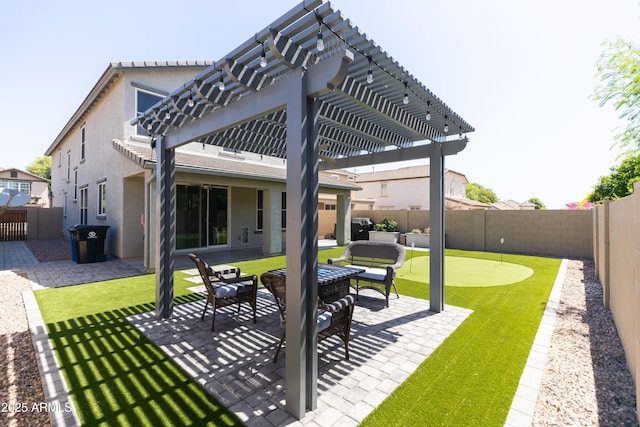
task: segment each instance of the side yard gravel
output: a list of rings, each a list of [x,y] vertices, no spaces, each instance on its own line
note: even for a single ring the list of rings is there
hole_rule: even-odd
[[[0,343],[3,355],[0,361],[0,426],[51,426],[47,410],[40,405],[46,402],[38,369],[31,335],[28,324],[21,291],[30,289],[30,282],[26,278],[9,271],[0,271]]]
[[[595,275],[593,261],[571,260],[568,265],[547,360],[533,420],[535,426],[637,426],[635,385],[627,365],[623,349],[611,313],[604,308],[602,288]]]

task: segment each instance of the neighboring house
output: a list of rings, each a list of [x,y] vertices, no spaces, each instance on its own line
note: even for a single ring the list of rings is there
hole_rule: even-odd
[[[46,179],[28,172],[14,168],[6,169],[0,167],[0,188],[7,188],[14,189],[26,194],[30,195],[30,201],[27,206],[47,208],[50,206],[49,197],[49,185],[50,181]]]
[[[319,220],[318,229],[319,238],[324,238],[328,237],[335,238],[337,218],[337,206],[338,202],[336,194],[326,194],[320,193],[318,199]],[[357,174],[343,169],[337,169],[335,170],[329,170],[321,171],[320,175],[337,183],[351,185],[356,185]],[[359,186],[351,191],[350,200],[350,210],[356,209],[356,207],[369,202],[363,199],[358,198],[358,193],[361,188]],[[367,205],[372,209],[374,204]]]
[[[358,174],[342,169],[335,170],[327,170],[319,172],[329,178],[338,182],[351,184],[353,185],[357,185]],[[336,210],[336,194],[319,194],[319,210]],[[356,190],[352,190],[350,203],[351,209],[356,209],[356,206],[367,205],[371,209],[373,208],[373,204],[368,200],[360,198],[360,185]]]
[[[46,152],[52,159],[52,183],[53,205],[65,208],[62,234],[72,224],[109,225],[106,250],[119,258],[144,257],[146,266],[153,268],[155,241],[155,156],[147,130],[129,124],[139,112],[147,110],[179,85],[193,77],[211,63],[199,62],[114,63],[109,65],[101,78]],[[176,149],[176,250],[184,252],[207,248],[261,247],[266,255],[283,251],[283,234],[286,230],[286,165],[281,159],[224,149],[195,142]],[[347,195],[357,186],[347,182],[335,182],[332,178],[320,176],[320,192]]]
[[[404,167],[398,169],[357,174],[356,184],[362,188],[352,200],[358,200],[353,205],[356,210],[368,209],[385,210],[429,210],[430,183],[430,165]],[[477,209],[476,202],[466,199],[466,185],[468,181],[464,174],[447,169],[444,176],[445,186],[445,209]]]

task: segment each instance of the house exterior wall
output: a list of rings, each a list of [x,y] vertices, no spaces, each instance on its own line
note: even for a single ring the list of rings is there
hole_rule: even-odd
[[[140,166],[126,159],[113,148],[111,140],[131,138],[148,143],[148,138],[136,136],[136,128],[129,123],[136,116],[136,86],[152,87],[160,93],[170,91],[197,73],[202,67],[139,69],[128,70],[114,80],[104,95],[99,98],[52,151],[52,182],[53,206],[64,208],[62,235],[67,235],[67,228],[71,225],[80,223],[80,189],[86,188],[88,193],[88,207],[87,223],[91,225],[105,225],[110,226],[105,244],[105,251],[119,257],[142,256],[142,237],[141,216],[144,211],[144,173]],[[98,184],[106,182],[106,215],[98,216]],[[85,130],[85,158],[81,159],[81,140],[83,125]],[[135,176],[139,178],[124,178]]]
[[[374,210],[386,210],[409,209],[416,207],[420,209],[428,209],[429,205],[429,178],[411,178],[413,179],[393,180],[387,180],[367,182],[358,182],[358,185],[362,187],[361,191],[357,192],[358,199],[376,199]]]
[[[137,127],[130,124],[137,112],[137,91],[141,90],[164,96],[203,69],[204,65],[169,65],[115,64],[110,66],[46,153],[52,156],[53,205],[63,209],[63,224],[58,233],[68,237],[68,226],[81,223],[81,190],[87,191],[87,225],[109,225],[105,247],[106,252],[121,258],[143,257],[147,266],[151,271],[155,244],[155,198],[154,155],[149,151],[150,137],[137,135]],[[227,245],[211,246],[214,250],[247,246],[263,247],[264,253],[280,253],[283,248],[285,230],[281,228],[281,195],[285,188],[285,180],[274,171],[273,167],[284,167],[283,160],[255,155],[232,153],[221,148],[192,143],[175,149],[188,161],[176,170],[176,184],[190,186],[221,186],[227,189],[228,206],[227,221]],[[195,154],[203,159],[207,157],[241,162],[246,160],[245,168],[259,161],[258,171],[240,172],[233,169],[216,171],[204,163],[188,164]],[[345,171],[336,171],[338,183],[321,184],[321,188],[330,193],[348,194],[353,185],[348,185],[348,176],[355,176]],[[264,213],[270,215],[265,220],[265,230],[257,230],[257,190],[268,192],[271,205]],[[183,232],[183,247],[201,243],[193,234],[193,229],[203,230],[197,226]],[[106,214],[98,215],[99,185],[106,185]],[[82,158],[82,136],[85,135],[84,154]],[[187,173],[187,168],[198,172]]]

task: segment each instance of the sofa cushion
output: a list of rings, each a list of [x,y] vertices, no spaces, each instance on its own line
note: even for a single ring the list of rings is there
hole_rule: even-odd
[[[386,278],[387,272],[386,268],[379,268],[365,267],[365,272],[361,273],[357,276],[359,279],[366,280],[371,280],[375,281],[384,282]],[[394,279],[396,274],[394,270],[393,275]]]

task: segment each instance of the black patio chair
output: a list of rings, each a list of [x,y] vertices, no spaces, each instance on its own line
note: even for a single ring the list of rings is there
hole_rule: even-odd
[[[350,294],[332,303],[326,304],[318,297],[318,317],[317,321],[318,335],[318,341],[321,341],[331,336],[336,335],[343,341],[345,349],[345,359],[349,361],[349,344],[350,334],[353,312],[355,304],[355,298]],[[283,330],[273,361],[276,362],[281,348],[285,340],[286,302],[286,277],[281,274],[267,272],[260,276],[261,283],[266,287],[273,296],[278,309]]]
[[[204,261],[194,254],[190,252],[189,256],[197,267],[203,282],[207,290],[207,298],[201,318],[203,320],[209,303],[213,308],[213,316],[212,320],[211,331],[214,331],[216,314],[217,309],[237,303],[239,313],[241,303],[247,302],[251,305],[253,312],[253,323],[256,323],[257,295],[257,290],[258,284],[256,275],[248,276],[241,276],[240,268],[234,267],[229,267],[223,270],[214,270]]]

